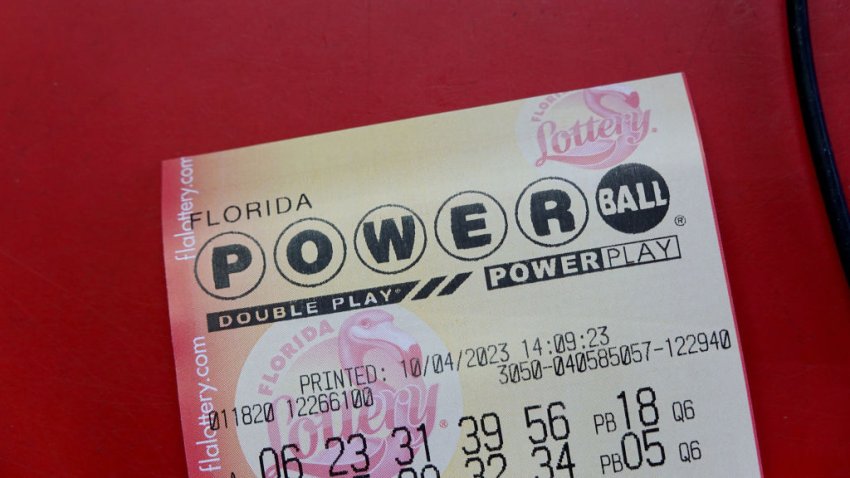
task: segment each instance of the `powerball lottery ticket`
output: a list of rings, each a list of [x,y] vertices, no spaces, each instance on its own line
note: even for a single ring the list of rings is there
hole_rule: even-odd
[[[682,74],[644,79],[167,161],[162,166],[164,251],[182,427],[189,477],[303,477],[404,478],[751,477],[761,474],[743,365],[699,135]]]

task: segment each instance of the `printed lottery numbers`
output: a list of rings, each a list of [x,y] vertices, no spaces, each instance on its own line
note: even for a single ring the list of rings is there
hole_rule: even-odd
[[[569,421],[564,413],[566,407],[563,402],[557,401],[548,404],[545,409],[542,405],[532,405],[524,408],[525,422],[530,433],[528,437],[530,442],[535,445],[531,452],[531,457],[537,459],[540,467],[544,470],[543,474],[537,474],[534,478],[548,478],[565,477],[574,478],[574,471],[575,465],[572,461],[569,443],[570,428]],[[566,473],[559,473],[565,469]]]
[[[413,436],[409,428],[403,426],[392,429],[391,437],[401,436],[400,447],[407,451],[408,456],[404,460],[398,457],[394,459],[398,465],[403,466],[398,475],[398,478],[440,478],[440,471],[432,464],[428,463],[418,472],[412,466],[416,452],[412,446],[413,440]],[[425,455],[426,462],[430,462],[431,458],[426,427],[424,423],[418,426],[415,430],[420,433]]]
[[[262,449],[259,456],[260,465],[260,469],[264,477],[289,478],[303,478],[303,466],[296,454],[300,452],[299,446],[292,444],[282,446],[279,455],[272,447],[267,447]],[[297,475],[290,474],[293,467],[289,465],[294,465]]]
[[[349,436],[347,442],[350,447],[354,441],[354,453],[360,458],[362,458],[362,463],[352,463],[350,466],[355,473],[367,472],[370,467],[369,457],[367,453],[367,442],[365,436],[359,433],[356,433]],[[326,440],[325,449],[330,449],[334,447],[332,443],[336,444],[339,450],[338,454],[335,458],[329,469],[329,477],[347,475],[349,471],[342,469],[335,469],[343,456],[347,443],[343,441],[341,437],[331,437]],[[366,477],[369,475],[356,475]]]
[[[654,467],[662,466],[666,461],[666,454],[664,445],[658,440],[657,435],[660,431],[660,416],[656,393],[652,387],[647,386],[638,389],[634,394],[628,393],[624,390],[615,397],[620,401],[627,431],[621,437],[619,450],[600,456],[600,464],[602,473],[611,472],[617,473],[625,470],[637,470],[645,466]],[[614,413],[608,412],[604,414],[598,414],[593,417],[598,435],[600,431],[611,433],[618,429],[617,420]]]
[[[439,469],[431,463],[431,456],[426,425],[423,423],[413,429],[403,426],[392,428],[389,438],[397,442],[401,452],[395,459],[396,464],[400,467],[397,478],[441,478]],[[354,433],[345,438],[337,436],[328,437],[323,446],[329,452],[327,477],[349,476],[353,478],[370,478],[369,471],[373,464],[370,460],[369,442],[362,433]],[[263,448],[259,455],[260,470],[265,478],[304,478],[304,469],[305,465],[299,457],[301,451],[297,444],[286,444],[280,450],[280,454],[270,447]],[[426,464],[419,469],[412,466],[420,445],[423,450]],[[315,463],[306,466],[315,468]],[[309,472],[316,474],[315,470]]]
[[[666,459],[665,449],[661,443],[650,436],[660,431],[659,425],[660,415],[656,403],[656,393],[652,387],[644,387],[637,390],[634,399],[638,407],[637,412],[640,424],[644,428],[639,436],[632,429],[632,421],[630,416],[629,401],[626,391],[622,391],[616,396],[622,403],[628,432],[624,434],[621,440],[621,447],[623,464],[632,471],[639,468],[645,463],[652,467],[663,465]]]
[[[504,442],[501,423],[497,414],[491,412],[483,414],[479,419],[473,416],[465,416],[459,419],[458,425],[467,439],[461,449],[466,456],[465,467],[472,472],[471,478],[501,478],[507,468],[507,460],[501,452]]]

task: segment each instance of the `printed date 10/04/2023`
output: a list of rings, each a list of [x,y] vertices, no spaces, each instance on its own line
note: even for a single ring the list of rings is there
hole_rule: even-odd
[[[457,372],[463,368],[467,369],[507,364],[512,360],[508,342],[501,342],[487,345],[460,348],[456,353],[448,352],[441,354],[426,354],[421,358],[410,358],[400,361],[404,378],[413,377],[417,378],[432,373],[438,374],[449,371]],[[569,331],[562,334],[555,334],[552,339],[546,342],[554,344],[554,351],[559,354],[575,350],[580,345],[576,338],[584,343],[580,347],[594,348],[606,346],[611,342],[607,334],[607,326],[589,327],[583,332],[575,332]],[[533,350],[540,350],[540,338],[533,341],[523,340],[522,343],[526,358],[530,358]]]
[[[430,373],[439,374],[446,372],[457,372],[464,368],[468,369],[492,366],[497,366],[504,371],[511,363],[511,353],[507,342],[462,348],[455,353],[451,352],[432,354],[425,354],[421,359],[416,357],[408,358],[399,362],[405,378],[426,376]],[[611,342],[607,332],[608,326],[597,326],[585,329],[580,332],[569,331],[553,335],[546,343],[552,345],[554,353],[561,354],[575,351],[578,347],[592,349],[606,346]],[[521,341],[526,358],[530,358],[536,352],[542,356],[541,338]]]

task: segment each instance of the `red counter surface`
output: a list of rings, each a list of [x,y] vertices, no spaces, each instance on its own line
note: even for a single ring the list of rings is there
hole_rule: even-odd
[[[0,302],[0,476],[180,476],[185,474],[167,310],[160,232],[160,160],[677,71],[686,73],[702,134],[739,327],[765,476],[848,477],[850,441],[850,293],[841,273],[805,141],[794,84],[783,2],[574,1],[556,2],[291,2],[53,1],[6,1],[0,11]],[[822,0],[811,5],[814,46],[827,118],[846,184],[850,184],[850,29],[847,3]]]

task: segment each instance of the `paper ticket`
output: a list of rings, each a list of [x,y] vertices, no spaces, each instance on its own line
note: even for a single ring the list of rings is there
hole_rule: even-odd
[[[172,331],[188,470],[191,477],[516,478],[761,476],[739,344],[698,132],[683,76],[674,74],[168,161],[163,163],[163,234]]]

